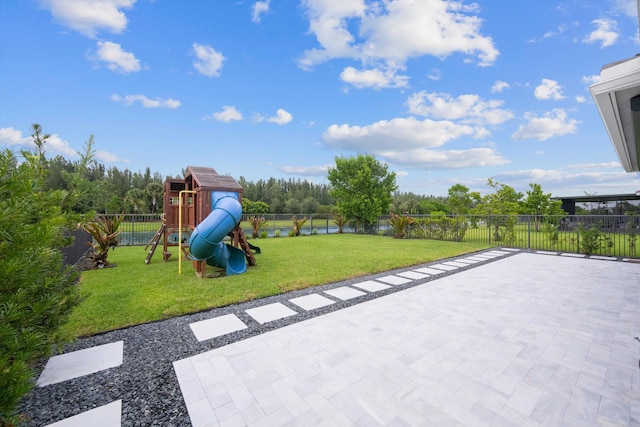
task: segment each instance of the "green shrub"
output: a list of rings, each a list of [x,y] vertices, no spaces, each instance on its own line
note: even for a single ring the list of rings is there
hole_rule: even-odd
[[[633,229],[632,229],[629,234],[628,238],[629,244],[629,248],[630,256],[632,257],[636,257],[637,245],[637,236],[638,236]]]
[[[8,149],[0,153],[0,391],[0,425],[10,425],[17,420],[16,407],[19,400],[31,387],[32,365],[37,359],[48,355],[53,344],[57,343],[56,331],[69,315],[71,310],[80,300],[76,284],[79,276],[74,269],[65,266],[60,248],[70,243],[64,232],[69,229],[71,218],[60,209],[67,195],[64,191],[44,191],[44,157],[23,151],[24,161],[19,162],[15,154]]]
[[[579,232],[580,243],[579,244],[579,251],[587,255],[590,255],[594,253],[600,248],[602,237],[601,233],[599,230],[598,226],[594,225],[587,227],[580,225]]]
[[[420,218],[410,229],[409,236],[413,237],[437,240],[452,241],[463,241],[468,226],[467,222],[456,217],[449,217],[442,215],[433,215],[425,218]]]
[[[281,235],[281,231],[280,229],[276,229],[274,232],[274,237],[280,237]]]
[[[548,222],[543,223],[543,229],[544,233],[549,241],[552,248],[556,248],[558,244],[559,240],[559,233],[558,229],[556,225]]]
[[[260,232],[260,238],[263,239],[267,238],[268,236],[268,232],[264,230]]]

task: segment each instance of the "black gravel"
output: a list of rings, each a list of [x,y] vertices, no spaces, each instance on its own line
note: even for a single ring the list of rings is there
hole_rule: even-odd
[[[22,400],[19,410],[24,416],[27,426],[43,426],[122,399],[122,426],[191,426],[188,414],[172,364],[176,361],[250,337],[412,287],[461,271],[466,270],[518,253],[514,252],[492,259],[426,278],[365,295],[346,301],[339,300],[327,294],[322,296],[335,300],[335,304],[306,312],[290,303],[289,299],[356,283],[366,280],[479,254],[488,250],[439,261],[305,289],[170,319],[112,331],[77,340],[64,348],[64,353],[124,340],[124,356],[122,365],[90,375],[42,387],[36,387]],[[233,313],[247,325],[246,329],[198,343],[188,324]],[[246,309],[279,302],[296,311],[296,315],[261,325],[248,315]],[[39,363],[34,381],[38,378],[47,361],[43,360]]]

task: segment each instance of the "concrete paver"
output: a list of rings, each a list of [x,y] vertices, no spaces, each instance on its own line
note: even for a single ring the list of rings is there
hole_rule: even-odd
[[[281,303],[274,303],[254,308],[248,309],[245,311],[260,324],[266,323],[287,317],[292,316],[297,314],[297,312],[287,307]]]
[[[51,357],[48,361],[43,371],[37,381],[37,385],[41,387],[94,373],[121,365],[123,361],[123,351],[124,343],[121,341],[112,343]]]
[[[192,323],[189,325],[191,329],[198,341],[203,341],[247,328],[246,324],[233,314],[229,314]]]
[[[325,291],[323,292],[332,296],[342,300],[347,300],[359,297],[360,296],[366,295],[366,293],[346,286],[342,286],[337,288]]]

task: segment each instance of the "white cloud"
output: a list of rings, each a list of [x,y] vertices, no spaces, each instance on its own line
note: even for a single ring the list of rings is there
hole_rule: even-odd
[[[408,87],[408,77],[396,74],[396,70],[387,70],[385,71],[378,69],[357,71],[354,67],[346,67],[340,75],[341,80],[352,85],[357,88],[371,88],[378,89],[385,88]]]
[[[98,41],[96,53],[90,56],[90,59],[105,62],[108,69],[124,74],[140,71],[141,68],[140,63],[133,53],[123,51],[121,45],[116,43],[105,41]]]
[[[20,146],[26,149],[31,150],[36,147],[31,136],[23,136],[21,131],[17,130],[12,127],[7,128],[0,128],[0,143],[10,147],[13,146]],[[78,157],[78,152],[72,148],[68,142],[62,139],[57,134],[52,134],[46,141],[44,145],[45,153],[49,156],[53,154],[58,154],[67,157],[73,158]],[[95,150],[95,159],[101,162],[108,163],[120,162],[121,161],[128,162],[128,160],[122,160],[115,154],[102,150]]]
[[[579,103],[585,103],[587,99],[586,97],[582,96],[576,96],[575,99],[576,102]]]
[[[118,34],[123,32],[127,25],[127,19],[124,13],[120,9],[131,8],[137,0],[40,0],[40,4],[50,11],[55,20],[68,27],[90,38],[95,38],[97,33],[100,29],[104,29],[112,33]]]
[[[465,6],[461,2],[439,0],[410,2],[404,1],[367,3],[363,0],[343,1],[317,0],[307,0],[303,3],[309,19],[309,30],[317,39],[319,47],[305,51],[299,61],[299,67],[309,69],[320,63],[336,58],[349,58],[367,65],[367,70],[379,70],[378,79],[380,74],[395,75],[393,70],[404,69],[405,62],[410,58],[431,55],[442,58],[455,53],[476,57],[480,66],[486,66],[494,63],[499,54],[491,38],[483,35],[480,31],[481,20],[475,15],[477,8],[473,5]]]
[[[166,99],[159,98],[151,99],[143,95],[127,95],[123,97],[119,95],[115,94],[111,96],[111,101],[119,102],[123,104],[128,106],[132,105],[136,102],[140,102],[144,108],[163,108],[174,109],[179,107],[181,103],[178,100],[174,100],[170,98]]]
[[[510,87],[509,83],[502,81],[496,81],[492,87],[491,88],[491,92],[494,93],[499,93],[506,89],[510,88]]]
[[[511,163],[492,148],[473,148],[465,150],[441,150],[419,149],[404,151],[393,151],[377,153],[388,161],[407,167],[432,170],[439,169],[454,169],[482,167],[502,165]]]
[[[224,122],[239,121],[243,119],[241,112],[237,110],[234,106],[223,106],[223,110],[220,112],[213,113],[213,119]]]
[[[129,160],[125,160],[120,158],[118,155],[102,150],[96,150],[95,155],[96,160],[97,160],[104,163],[115,163],[120,162],[129,163]]]
[[[384,120],[366,126],[334,125],[329,126],[322,135],[327,146],[331,148],[360,152],[377,153],[425,148],[439,147],[449,141],[465,136],[472,136],[476,130],[470,126],[457,124],[450,121],[435,121],[427,119],[421,121],[409,116],[409,118],[396,118],[388,121]]]
[[[615,4],[615,8],[620,11],[628,17],[633,18],[637,18],[638,10],[637,0],[612,0]]]
[[[576,133],[578,121],[574,119],[569,119],[564,109],[556,109],[546,112],[541,118],[530,113],[526,114],[527,123],[520,126],[518,130],[511,137],[516,140],[529,139],[536,139],[540,141],[544,141],[553,137]]]
[[[32,137],[30,136],[23,136],[22,132],[12,127],[5,128],[0,128],[0,144],[8,146],[19,146],[30,150],[35,148]],[[57,134],[52,134],[46,141],[44,147],[45,153],[55,153],[72,157],[77,157],[77,152],[71,148],[68,142],[62,139]]]
[[[387,121],[380,121],[367,126],[333,125],[327,128],[323,135],[326,147],[341,151],[351,151],[359,153],[369,153],[401,167],[420,169],[454,169],[502,165],[510,162],[491,147],[452,150],[438,149],[450,141],[467,136],[472,136],[477,132],[474,127],[459,124],[449,121],[418,120],[410,116],[409,118],[397,118]]]
[[[598,75],[594,75],[590,76],[583,76],[581,80],[581,82],[589,86],[600,82],[600,76]]]
[[[451,120],[457,120],[464,124],[493,125],[497,125],[514,118],[513,114],[509,111],[501,108],[504,103],[503,101],[493,100],[484,101],[478,95],[470,94],[461,95],[456,98],[452,98],[449,94],[441,93],[429,93],[422,91],[410,96],[407,101],[410,113],[418,115],[440,119]]]
[[[209,46],[195,43],[193,45],[193,52],[196,57],[193,64],[197,71],[202,74],[209,77],[215,77],[219,76],[223,63],[226,58],[219,52]]]
[[[427,78],[434,81],[438,81],[441,79],[442,75],[442,73],[440,69],[434,69],[436,68],[432,69],[431,73],[427,74]]]
[[[593,192],[597,189],[606,193],[620,193],[620,188],[632,188],[640,186],[640,176],[627,174],[618,163],[616,167],[606,167],[602,170],[594,170],[587,165],[569,165],[556,169],[541,169],[537,168],[524,170],[504,172],[494,176],[498,180],[513,186],[523,188],[532,182],[540,184],[546,189],[553,189],[554,195],[559,196],[575,194],[584,196],[584,191]],[[566,194],[558,194],[559,190]]]
[[[622,168],[621,164],[615,160],[611,162],[599,163],[589,163],[575,164],[566,166],[566,168],[571,169],[603,169],[613,168],[618,169]]]
[[[271,0],[268,0],[264,1],[258,1],[253,5],[252,10],[252,21],[256,23],[260,23],[261,19],[261,16],[269,11],[270,1]]]
[[[544,38],[551,38],[561,34],[565,31],[566,31],[567,27],[566,25],[561,25],[555,30],[549,31],[544,34],[543,37]]]
[[[268,122],[275,123],[279,125],[284,125],[292,121],[293,117],[290,113],[283,109],[278,109],[275,116],[267,119]]]
[[[602,19],[597,19],[592,22],[597,28],[582,40],[583,42],[588,44],[595,43],[600,43],[601,48],[607,47],[613,45],[617,40],[619,36],[617,25],[617,22],[611,19],[604,18]]]
[[[539,100],[561,100],[565,98],[562,93],[562,87],[556,81],[548,79],[542,79],[541,84],[535,88],[534,92],[534,96]]]
[[[282,166],[280,169],[282,172],[293,175],[308,176],[326,176],[328,168],[334,166],[330,164],[328,165],[306,166]]]
[[[32,139],[29,137],[23,136],[21,131],[17,130],[11,126],[6,128],[0,128],[0,143],[8,146],[12,146],[16,145],[19,146],[34,147],[32,143]]]

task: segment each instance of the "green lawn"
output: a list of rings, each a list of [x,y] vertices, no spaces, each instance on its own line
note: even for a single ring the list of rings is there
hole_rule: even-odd
[[[191,261],[184,261],[181,275],[178,274],[177,248],[173,246],[173,255],[168,262],[162,262],[161,246],[149,265],[144,263],[147,253],[142,246],[119,247],[109,255],[109,261],[117,267],[83,272],[80,285],[84,300],[74,311],[62,331],[64,336],[74,338],[222,306],[289,291],[441,259],[487,248],[485,243],[461,243],[427,240],[399,240],[382,236],[346,234],[325,235],[256,239],[250,241],[262,249],[262,253],[255,256],[259,265],[247,268],[246,273],[228,277],[220,276],[221,269],[210,268],[209,275],[218,277],[202,279],[196,278]]]

